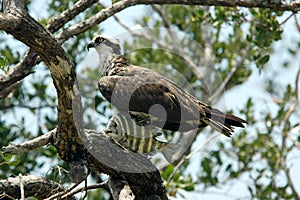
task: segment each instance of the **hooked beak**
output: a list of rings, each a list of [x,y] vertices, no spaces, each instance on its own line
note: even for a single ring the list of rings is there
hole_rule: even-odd
[[[87,50],[89,51],[90,48],[94,48],[95,46],[95,42],[94,41],[90,42],[87,46]]]

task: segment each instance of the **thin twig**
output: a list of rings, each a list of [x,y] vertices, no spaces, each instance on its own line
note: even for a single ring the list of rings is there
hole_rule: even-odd
[[[289,119],[291,116],[295,111],[299,103],[299,88],[300,70],[300,65],[296,75],[295,86],[295,98],[294,102],[289,108],[284,117],[284,121],[282,133],[282,149],[283,151],[286,147],[286,140],[288,133],[287,134],[289,123]]]
[[[62,195],[66,194],[71,191],[79,185],[81,183],[77,183],[70,186],[70,187],[63,191],[57,193],[51,196],[44,200],[60,199]]]
[[[85,191],[84,189],[85,192],[83,198],[84,200],[86,198],[88,193],[87,188],[87,179],[85,179],[84,183],[85,181]]]
[[[94,189],[103,188],[107,187],[107,181],[104,181],[104,182],[92,185],[86,186],[86,185],[82,187],[76,189],[72,191],[70,191],[66,194],[63,196],[62,197],[62,198],[66,198],[68,196],[72,196],[85,190],[86,191]]]
[[[295,24],[297,28],[298,32],[300,32],[300,25],[297,18],[297,15],[294,15]]]
[[[280,27],[281,26],[286,23],[289,19],[295,15],[297,13],[293,13],[291,14],[284,20],[280,23]]]

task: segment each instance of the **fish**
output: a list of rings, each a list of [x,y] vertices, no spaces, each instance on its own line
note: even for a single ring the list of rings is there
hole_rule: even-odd
[[[168,162],[171,163],[172,161],[172,156],[180,146],[180,144],[171,143],[162,141],[156,138],[162,134],[156,127],[150,124],[142,124],[132,118],[128,115],[122,114],[116,114],[118,115],[113,115],[107,125],[105,133],[114,139],[120,144],[124,147],[131,150],[131,151],[152,156],[154,154],[158,151],[161,152]]]

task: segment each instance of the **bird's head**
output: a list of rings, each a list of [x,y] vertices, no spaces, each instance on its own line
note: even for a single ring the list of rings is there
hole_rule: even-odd
[[[120,54],[120,45],[118,41],[116,40],[111,39],[100,36],[96,36],[87,46],[87,50],[89,50],[91,48],[95,48],[99,55],[101,55],[106,54],[104,55],[111,54]]]

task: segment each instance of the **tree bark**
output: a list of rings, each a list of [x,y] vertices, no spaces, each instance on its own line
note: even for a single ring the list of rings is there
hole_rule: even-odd
[[[7,199],[20,199],[21,197],[21,193],[23,193],[24,197],[35,197],[39,199],[44,199],[56,193],[64,190],[63,186],[53,181],[48,180],[37,176],[31,175],[25,175],[27,176],[23,176],[11,177],[9,178],[4,180],[0,180],[0,198]]]

